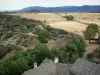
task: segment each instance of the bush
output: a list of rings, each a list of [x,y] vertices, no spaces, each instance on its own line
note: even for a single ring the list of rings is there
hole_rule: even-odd
[[[35,49],[33,49],[25,51],[21,51],[17,52],[14,56],[9,58],[9,59],[6,60],[1,63],[0,64],[0,75],[20,75],[25,71],[30,69],[33,68],[33,63],[36,62],[37,62],[38,65],[40,65],[42,61],[46,58],[53,59],[52,54],[50,50],[47,45],[43,44],[40,44],[36,46]]]
[[[11,31],[14,32],[32,32],[35,26],[40,25],[41,25],[41,21],[34,20],[30,19],[22,18],[18,16],[8,15],[0,14],[0,23],[4,21],[4,23],[0,26],[4,28],[2,29],[5,30],[7,32]],[[4,34],[5,34],[5,33],[4,32]]]
[[[96,63],[100,63],[100,47],[98,48],[97,48],[91,53],[87,54],[87,59]]]
[[[41,34],[39,34],[38,39],[39,39],[41,43],[48,43],[48,41],[46,37]]]
[[[93,60],[94,54],[93,53],[89,53],[89,55],[88,53],[86,58],[89,60]]]
[[[51,25],[46,25],[45,28],[49,31],[51,31],[53,29],[49,26]]]
[[[50,32],[44,29],[42,30],[38,33],[38,39],[39,39],[41,43],[48,43],[48,39],[52,38],[51,37]]]
[[[7,49],[7,46],[1,45],[0,46],[0,59],[2,59],[7,53],[11,51],[10,49]]]
[[[13,32],[9,32],[7,33],[6,33],[3,39],[7,39],[15,35],[14,34]]]
[[[40,64],[45,58],[53,59],[52,58],[52,54],[50,50],[47,45],[43,44],[40,44],[35,47],[37,62]]]
[[[32,50],[28,50],[30,51],[24,51],[26,52],[22,51],[18,51],[20,52],[16,53],[16,55],[14,55],[14,56],[9,58],[8,60],[4,61],[0,64],[0,75],[20,75],[25,71],[29,70],[29,69],[33,68],[33,63],[36,61],[35,58],[36,60],[35,56],[35,52]]]
[[[66,16],[68,15],[64,16],[64,18],[66,18],[68,20],[74,20],[74,17],[72,15]]]
[[[95,54],[93,55],[99,59],[100,59],[100,47],[98,48],[96,48],[93,53]]]
[[[12,51],[24,50],[21,48],[21,47],[10,44],[6,45],[0,45],[0,59],[1,59],[8,53]]]
[[[68,41],[67,50],[66,49],[64,50],[60,50],[52,49],[50,50],[47,45],[43,44],[41,44],[35,45],[37,46],[33,49],[25,51],[20,51],[18,52],[13,56],[6,60],[1,63],[0,64],[0,75],[20,75],[25,71],[30,69],[33,68],[33,63],[36,62],[37,62],[38,65],[40,65],[42,61],[46,58],[52,59],[53,61],[54,57],[59,57],[59,61],[64,63],[73,62],[79,57],[82,57],[84,53],[84,42],[83,38],[79,37],[77,37],[72,39],[71,39]]]
[[[0,65],[0,75],[19,75],[30,68],[27,63],[28,63],[25,59],[21,58],[23,59],[17,59],[16,61],[14,60],[10,61],[12,60],[2,63],[4,64]]]
[[[69,40],[68,41],[67,46],[67,50],[69,53],[69,58],[70,60],[69,61],[73,62],[78,58],[82,58],[84,56],[85,48],[86,44],[85,46],[85,42],[84,38],[80,37],[75,37]]]
[[[97,19],[100,20],[100,18]]]
[[[53,57],[58,57],[60,53],[60,51],[56,49],[52,48],[54,49],[51,49],[51,50]]]

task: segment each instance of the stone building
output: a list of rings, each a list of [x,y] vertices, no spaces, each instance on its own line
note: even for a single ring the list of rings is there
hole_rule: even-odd
[[[79,59],[73,64],[64,64],[57,62],[59,63],[55,63],[51,60],[47,59],[45,59],[41,64],[39,67],[32,69],[23,73],[22,75],[100,75],[100,64],[96,64],[88,61],[87,60]]]

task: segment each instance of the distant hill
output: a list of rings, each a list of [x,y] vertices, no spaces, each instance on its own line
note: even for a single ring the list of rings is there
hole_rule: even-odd
[[[21,10],[19,11],[23,11],[23,12],[35,10],[45,12],[100,12],[100,5],[94,5],[92,6],[86,5],[82,6],[69,6],[55,7],[39,7],[41,6],[28,7],[24,8]]]

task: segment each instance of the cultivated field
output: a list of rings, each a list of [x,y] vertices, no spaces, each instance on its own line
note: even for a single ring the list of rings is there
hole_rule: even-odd
[[[87,25],[87,24],[91,23],[95,23],[99,25],[100,27],[100,13],[17,13],[15,14],[11,14],[14,15],[20,15],[22,17],[32,19],[40,20],[45,21],[46,19],[47,24],[48,24],[52,27],[61,29],[71,32],[78,34],[83,36],[83,31],[86,29]],[[93,51],[95,48],[100,46],[100,45],[94,44],[88,44],[87,42],[87,50],[91,50],[87,52],[89,52]],[[76,18],[75,19],[74,21],[67,21],[65,18],[61,17],[66,15],[72,15]]]

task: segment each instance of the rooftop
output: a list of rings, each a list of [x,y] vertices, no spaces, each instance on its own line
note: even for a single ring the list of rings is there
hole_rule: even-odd
[[[22,75],[100,75],[100,64],[96,64],[88,61],[87,60],[79,59],[73,64],[69,64],[55,63],[51,60],[47,59],[45,59],[40,65],[38,68],[35,68],[30,70],[23,73]]]

